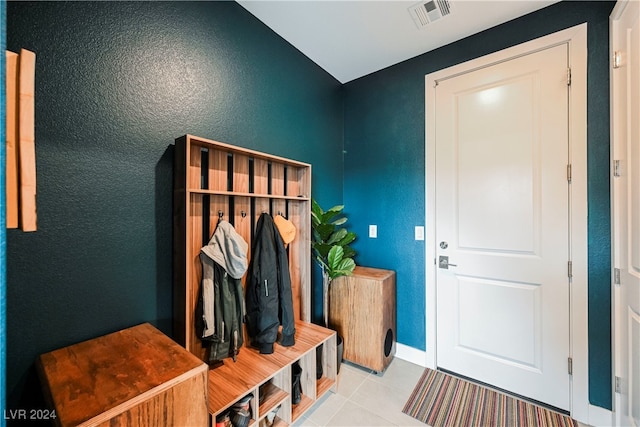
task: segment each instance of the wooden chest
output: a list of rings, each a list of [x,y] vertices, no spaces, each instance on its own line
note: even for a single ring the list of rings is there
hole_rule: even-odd
[[[149,324],[140,325],[44,354],[38,358],[37,364],[45,395],[55,413],[57,424],[63,426],[106,426],[110,425],[127,426],[208,426],[207,397],[207,365]]]
[[[384,270],[357,266],[352,275],[339,277],[332,281],[330,292],[329,324],[342,336],[344,344],[343,358],[349,361],[378,372],[384,371],[394,357],[396,345],[396,293],[395,272],[391,270]]]

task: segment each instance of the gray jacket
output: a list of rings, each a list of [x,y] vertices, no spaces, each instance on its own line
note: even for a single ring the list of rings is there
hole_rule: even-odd
[[[241,279],[248,267],[248,245],[240,235],[238,234],[230,223],[224,220],[220,220],[214,233],[208,244],[201,249],[200,255],[203,271],[202,288],[204,328],[201,338],[206,338],[211,336],[215,333],[214,328],[214,262],[224,268],[228,275],[235,279]]]

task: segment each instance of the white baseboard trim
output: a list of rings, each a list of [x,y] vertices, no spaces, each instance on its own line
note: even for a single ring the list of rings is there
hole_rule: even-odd
[[[588,425],[595,427],[610,427],[614,425],[613,412],[609,410],[593,405],[589,405],[589,416]]]
[[[396,343],[396,350],[395,357],[423,367],[427,367],[426,360],[426,352],[400,343]]]

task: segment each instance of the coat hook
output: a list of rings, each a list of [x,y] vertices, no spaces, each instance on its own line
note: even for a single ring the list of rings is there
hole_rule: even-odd
[[[241,212],[241,217],[244,218],[245,218],[247,214],[246,213],[243,209]]]
[[[220,220],[223,219],[224,212],[221,210],[219,210],[218,213],[218,217]]]

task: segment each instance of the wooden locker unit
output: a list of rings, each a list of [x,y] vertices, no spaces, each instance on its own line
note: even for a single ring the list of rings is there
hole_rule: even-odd
[[[241,398],[252,392],[254,398],[251,406],[253,423],[260,421],[274,408],[281,406],[277,419],[287,424],[293,422],[320,397],[329,390],[335,390],[336,372],[336,336],[334,331],[309,323],[311,316],[311,226],[310,214],[311,194],[311,165],[304,163],[190,135],[176,139],[174,180],[174,337],[201,360],[207,359],[195,329],[195,308],[201,284],[202,270],[199,258],[200,249],[207,244],[220,218],[230,222],[249,245],[249,258],[256,222],[262,213],[281,214],[294,224],[297,236],[288,246],[289,261],[296,326],[295,346],[283,347],[276,343],[274,354],[264,356],[250,346],[247,338],[236,363],[227,358],[223,365],[209,370],[209,411],[212,421]],[[314,374],[304,375],[302,403],[291,405],[291,365],[297,361]],[[317,381],[315,377],[315,348],[324,345],[323,360],[324,377]],[[258,398],[262,393],[266,397],[260,405]]]
[[[378,372],[384,371],[391,361],[395,353],[396,341],[396,295],[395,272],[391,270],[386,270],[357,266],[352,275],[337,277],[331,284],[329,297],[330,303],[329,324],[343,337],[344,347],[343,357],[344,359]]]

